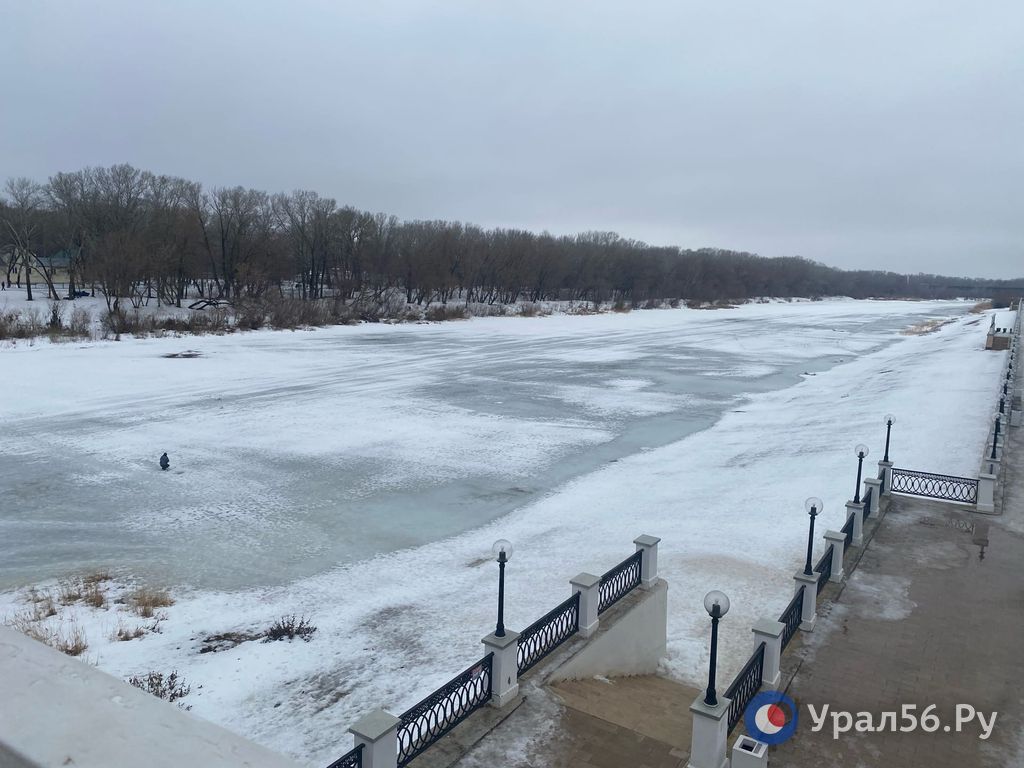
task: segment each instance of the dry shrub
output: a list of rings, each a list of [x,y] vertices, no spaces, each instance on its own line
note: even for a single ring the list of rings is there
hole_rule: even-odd
[[[142,587],[129,594],[128,601],[132,610],[138,615],[144,618],[152,618],[157,608],[170,606],[175,603],[167,590],[154,589],[146,587]]]
[[[85,603],[90,606],[97,609],[105,607],[106,603],[106,597],[104,592],[100,587],[100,582],[92,581],[94,582],[84,582],[83,596],[82,598]]]
[[[273,623],[263,636],[263,643],[286,639],[291,640],[297,637],[308,643],[317,628],[311,625],[308,619],[304,617],[298,618],[294,615],[282,617]]]
[[[39,621],[32,612],[20,612],[9,618],[5,623],[12,628],[36,641],[40,642],[68,655],[79,656],[89,647],[83,630],[75,622],[70,622],[66,628],[62,625],[56,628]]]
[[[437,322],[458,319],[466,319],[466,308],[462,306],[447,305],[443,304],[428,307],[424,314],[425,319],[432,322]]]
[[[128,641],[141,637],[146,633],[146,629],[142,626],[128,627],[120,617],[116,627],[109,638],[113,641]]]
[[[620,313],[626,313],[631,311],[631,307],[627,305],[623,299],[619,297],[614,303],[611,308],[613,312]]]
[[[44,335],[47,331],[47,327],[41,322],[39,310],[35,308],[25,310],[11,310],[4,312],[0,312],[0,339],[30,339]]]
[[[546,309],[540,304],[533,302],[526,302],[521,305],[520,310],[520,316],[527,317],[547,316],[550,315],[550,311]]]
[[[992,301],[983,301],[975,304],[968,312],[975,314],[979,314],[991,309],[992,309]]]
[[[70,623],[66,634],[61,630],[55,631],[54,638],[53,647],[58,650],[70,656],[79,656],[89,647],[84,632],[74,622]]]
[[[155,671],[151,671],[141,676],[134,676],[127,678],[130,684],[157,697],[172,703],[188,695],[191,689],[177,673],[173,671],[166,675]]]
[[[92,313],[88,308],[82,307],[74,307],[72,312],[68,329],[73,336],[80,337],[90,337],[92,333]]]
[[[81,579],[72,577],[63,579],[58,582],[58,599],[62,605],[70,605],[82,599],[84,594],[84,585]]]

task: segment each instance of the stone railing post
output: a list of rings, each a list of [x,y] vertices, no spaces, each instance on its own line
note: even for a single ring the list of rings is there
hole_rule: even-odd
[[[731,700],[721,696],[717,696],[718,705],[712,706],[705,704],[703,696],[698,696],[690,707],[692,723],[691,751],[686,768],[724,768],[728,767],[727,750],[728,728],[728,713]]]
[[[977,511],[989,513],[994,512],[994,492],[996,477],[994,474],[983,473],[979,475],[976,506]]]
[[[804,631],[813,631],[816,621],[816,606],[817,584],[822,574],[816,572],[809,576],[799,570],[794,576],[797,591],[804,588],[800,629]]]
[[[652,589],[658,577],[658,545],[660,538],[647,535],[642,535],[633,540],[637,551],[642,551],[641,562],[641,587],[647,590]]]
[[[863,503],[855,503],[849,500],[846,505],[848,516],[852,514],[854,518],[852,544],[854,546],[862,546],[863,542],[863,531],[864,507]]]
[[[783,623],[773,620],[760,620],[752,628],[755,650],[762,641],[765,645],[762,676],[763,685],[772,689],[778,689],[781,678],[780,666],[781,668],[782,638],[785,628]]]
[[[871,506],[870,510],[865,510],[865,514],[870,516],[877,515],[880,509],[882,479],[869,477],[869,478],[864,479],[865,495],[871,490]]]
[[[841,582],[844,574],[845,538],[845,534],[840,531],[829,530],[824,534],[827,544],[833,545],[833,557],[831,575],[829,581],[836,583]]]
[[[486,653],[493,653],[491,673],[492,689],[491,705],[498,708],[502,707],[517,696],[519,690],[518,679],[518,643],[519,633],[506,630],[505,636],[499,637],[492,633],[482,639]]]
[[[388,712],[381,710],[376,710],[366,715],[348,729],[354,735],[356,746],[363,744],[362,759],[362,768],[397,768],[398,760],[398,746],[397,733],[401,720]]]
[[[570,581],[573,593],[580,592],[579,618],[579,634],[583,637],[590,637],[597,629],[600,598],[600,577],[585,572],[578,575]]]
[[[883,482],[883,492],[885,496],[889,496],[891,493],[892,473],[893,461],[878,461],[879,475]]]

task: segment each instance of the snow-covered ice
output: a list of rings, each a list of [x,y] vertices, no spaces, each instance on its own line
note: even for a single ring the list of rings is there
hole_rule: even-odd
[[[869,471],[881,454],[885,412],[895,413],[892,455],[899,466],[964,475],[976,474],[1004,354],[982,351],[988,316],[966,315],[961,303],[833,301],[759,305],[709,312],[667,310],[578,317],[492,318],[438,325],[340,328],[227,336],[24,347],[0,351],[5,378],[17,377],[1,418],[0,582],[12,587],[99,564],[174,586],[177,598],[159,632],[126,643],[108,641],[118,610],[66,609],[88,633],[90,658],[116,675],[177,668],[191,683],[193,712],[318,766],[350,744],[343,732],[361,713],[382,706],[399,713],[483,654],[478,640],[493,627],[496,569],[488,556],[492,540],[510,538],[517,547],[508,571],[506,624],[519,629],[569,595],[568,579],[581,571],[600,573],[630,554],[637,534],[661,536],[660,569],[670,585],[668,674],[696,684],[706,668],[707,622],[700,600],[711,587],[726,590],[734,606],[722,627],[722,680],[728,680],[749,653],[752,622],[777,615],[787,602],[806,538],[805,496],[826,500],[819,528],[839,528],[854,484],[857,442],[870,445]],[[310,616],[319,629],[310,643],[245,643],[229,651],[199,654],[200,637],[213,633],[260,628],[291,612]],[[931,335],[901,336],[898,330],[926,318],[959,318]],[[0,613],[17,608],[20,592],[0,596]],[[172,471],[154,469],[161,450],[171,453]],[[185,348],[200,352],[197,358],[164,358]]]

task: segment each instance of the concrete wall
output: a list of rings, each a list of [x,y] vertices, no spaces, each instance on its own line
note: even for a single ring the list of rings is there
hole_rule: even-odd
[[[657,671],[660,660],[666,653],[667,631],[667,582],[659,578],[651,590],[637,590],[623,601],[624,607],[614,606],[601,616],[599,629],[580,649],[550,674],[548,682],[583,679],[599,675],[612,677],[651,674]]]
[[[153,768],[298,768],[298,764],[217,726],[207,722],[76,659],[68,657],[9,628],[0,626],[0,768],[27,768],[69,766],[76,768],[113,768],[141,766]]]

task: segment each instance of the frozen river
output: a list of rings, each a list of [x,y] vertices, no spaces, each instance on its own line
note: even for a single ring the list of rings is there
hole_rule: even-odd
[[[709,426],[749,394],[790,387],[802,373],[818,371],[892,341],[894,332],[929,316],[965,311],[965,305],[830,303],[754,306],[728,311],[646,311],[623,315],[483,320],[427,326],[376,326],[6,350],[0,356],[8,389],[0,422],[0,488],[0,589],[94,566],[111,567],[172,585],[225,589],[281,584],[375,554],[422,544],[477,527],[609,462],[673,442]],[[164,450],[171,456],[171,472],[159,472],[157,459]],[[167,357],[191,350],[197,357]]]
[[[723,311],[660,310],[584,317],[498,318],[435,325],[377,326],[1,349],[0,367],[7,385],[0,418],[0,584],[15,587],[96,565],[173,588],[175,604],[162,610],[159,629],[122,643],[113,629],[145,623],[115,601],[96,609],[78,601],[43,622],[54,628],[78,626],[88,641],[87,659],[119,677],[175,668],[192,684],[191,711],[313,766],[327,764],[351,745],[343,729],[374,708],[400,713],[482,655],[479,639],[494,627],[495,567],[489,556],[491,541],[505,537],[516,543],[506,586],[506,625],[520,630],[569,595],[569,579],[582,571],[601,573],[630,554],[639,533],[660,536],[659,571],[670,585],[667,653],[661,673],[700,686],[707,669],[707,616],[700,601],[712,587],[727,592],[733,605],[720,634],[720,680],[729,681],[749,654],[752,623],[780,615],[807,544],[806,496],[825,499],[819,530],[841,527],[855,478],[854,444],[870,446],[869,472],[884,440],[883,414],[896,413],[892,456],[900,466],[964,476],[978,472],[1005,354],[982,350],[988,316],[968,315],[966,303],[824,302],[745,306]],[[311,643],[243,643],[229,652],[201,653],[204,635],[257,631],[289,613],[309,617],[318,628]],[[0,589],[0,618],[26,610],[26,592]],[[901,335],[901,329],[940,316],[954,321],[927,335]],[[909,606],[905,583],[898,579],[878,588]],[[156,459],[166,449],[172,470],[161,473]]]

